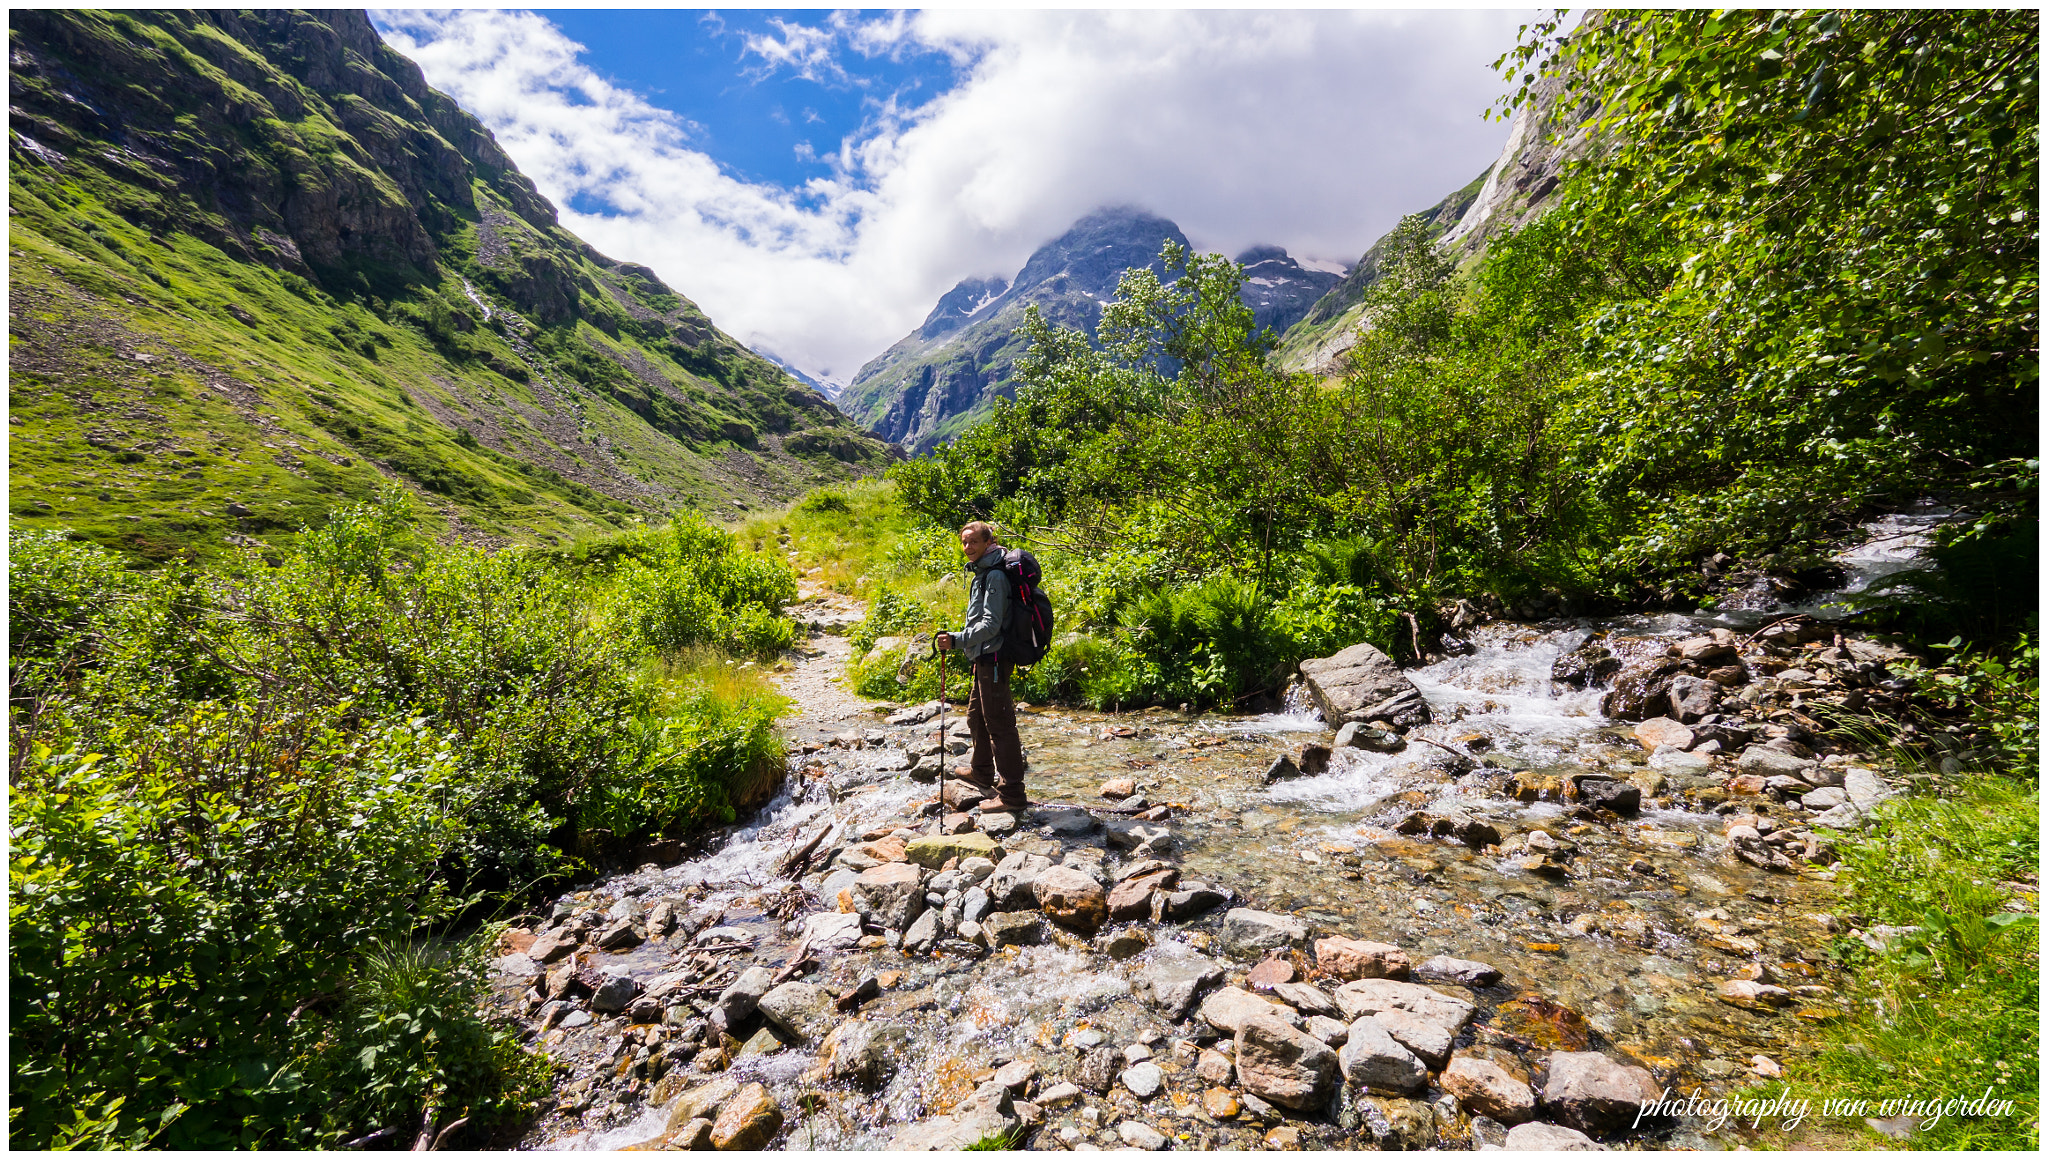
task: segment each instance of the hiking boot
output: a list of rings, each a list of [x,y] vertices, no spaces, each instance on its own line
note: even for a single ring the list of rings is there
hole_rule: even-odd
[[[978,807],[982,813],[1023,813],[1029,806],[1028,801],[1006,802],[999,798],[991,798],[981,802]]]

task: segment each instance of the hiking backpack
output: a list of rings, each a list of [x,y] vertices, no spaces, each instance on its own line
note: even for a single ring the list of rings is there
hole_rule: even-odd
[[[1010,583],[1011,601],[999,654],[1003,663],[1013,666],[1030,666],[1043,658],[1051,643],[1054,617],[1050,601],[1040,588],[1041,569],[1033,554],[1023,549],[1003,549],[1003,568]]]

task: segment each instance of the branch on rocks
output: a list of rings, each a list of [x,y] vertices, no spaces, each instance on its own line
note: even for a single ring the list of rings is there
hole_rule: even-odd
[[[355,1139],[345,1142],[339,1146],[344,1149],[361,1149],[370,1144],[398,1133],[400,1129],[395,1126],[387,1126]]]
[[[432,1144],[430,1150],[441,1150],[449,1138],[459,1129],[466,1125],[470,1119],[468,1115],[459,1118],[440,1130],[436,1135]]]

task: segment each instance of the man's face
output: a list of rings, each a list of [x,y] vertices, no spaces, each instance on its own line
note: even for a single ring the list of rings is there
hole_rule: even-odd
[[[959,535],[963,553],[967,561],[971,563],[978,561],[987,550],[992,541],[988,539],[977,538],[972,532],[963,530]]]

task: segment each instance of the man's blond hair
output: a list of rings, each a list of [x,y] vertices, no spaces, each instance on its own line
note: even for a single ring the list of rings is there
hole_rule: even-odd
[[[976,520],[968,523],[961,528],[962,533],[970,535],[978,541],[983,541],[992,543],[996,542],[996,534],[992,526],[985,522]]]

